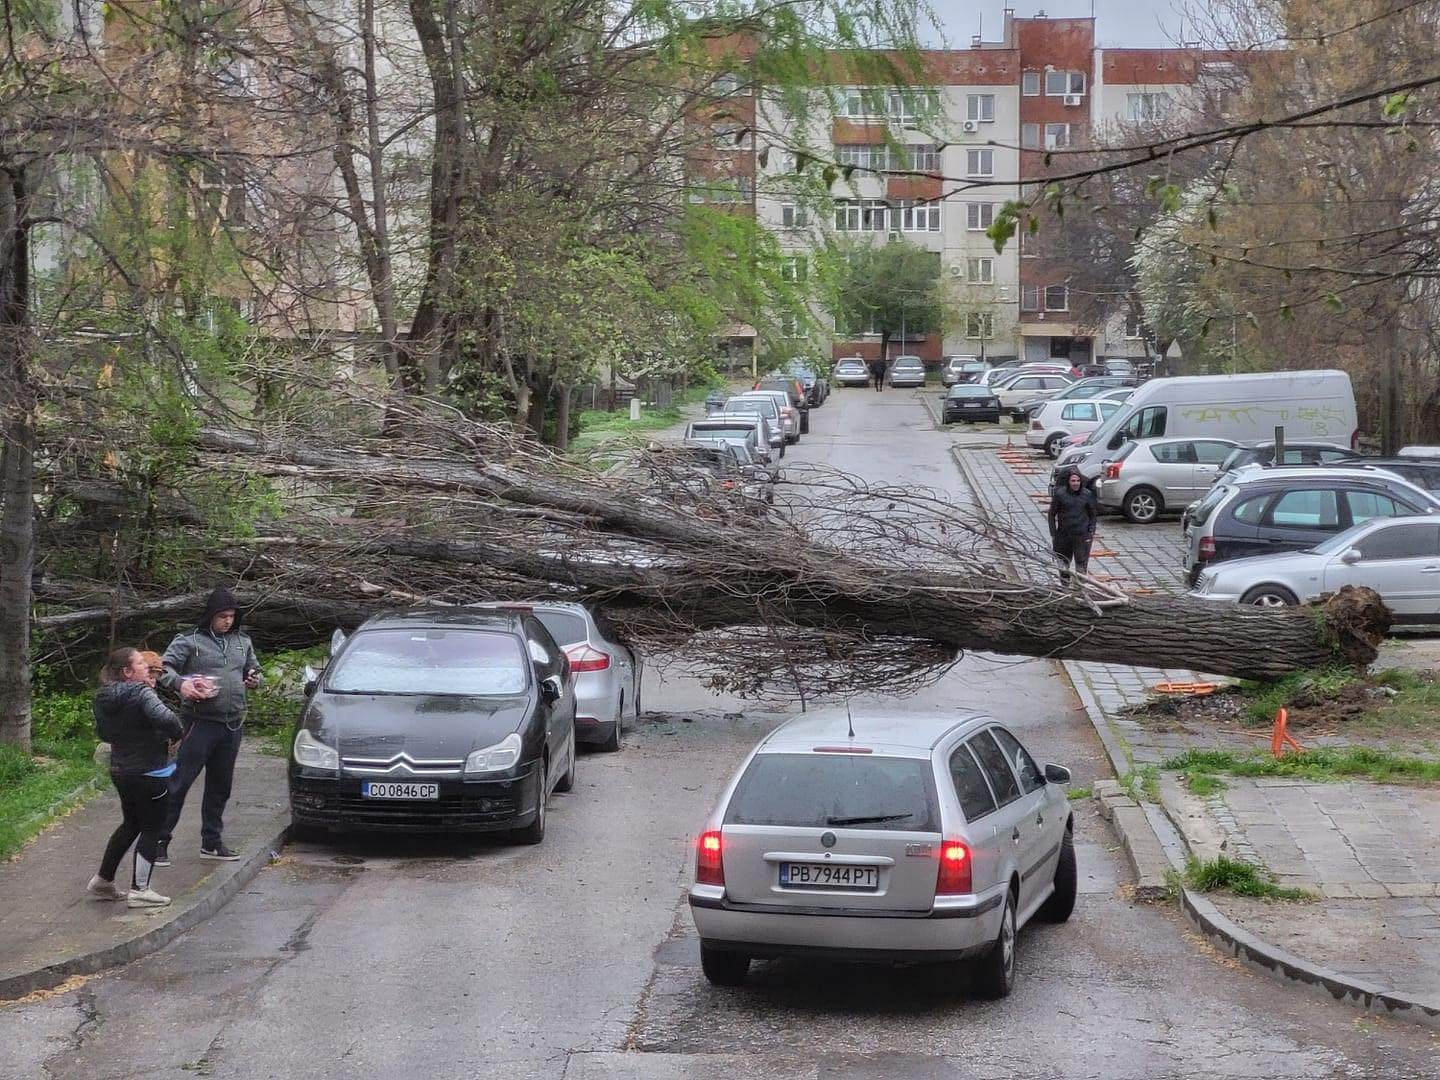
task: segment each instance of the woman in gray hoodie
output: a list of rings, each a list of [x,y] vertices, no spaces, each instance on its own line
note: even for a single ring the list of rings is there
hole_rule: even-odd
[[[150,879],[168,803],[168,779],[175,769],[169,753],[169,744],[182,736],[181,720],[162,702],[153,688],[154,677],[139,651],[126,647],[111,652],[101,673],[102,686],[93,704],[98,737],[111,745],[110,774],[121,801],[122,821],[109,839],[98,873],[88,881],[88,893],[103,900],[125,900],[130,908],[163,907],[171,899],[152,890]],[[131,887],[128,892],[117,887],[114,879],[122,858],[135,845]]]

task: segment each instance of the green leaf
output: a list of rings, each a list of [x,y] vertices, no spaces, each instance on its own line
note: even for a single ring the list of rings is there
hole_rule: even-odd
[[[1156,192],[1161,209],[1169,214],[1180,210],[1182,190],[1178,184],[1163,184]]]
[[[1337,312],[1343,312],[1345,309],[1345,305],[1339,296],[1334,293],[1328,293],[1325,298],[1325,303],[1333,310]]]
[[[1294,317],[1294,312],[1289,304],[1282,304],[1279,309],[1279,314],[1282,320],[1287,321],[1293,321]]]
[[[1402,91],[1388,96],[1382,99],[1382,116],[1387,119],[1397,119],[1407,112],[1412,100],[1412,94],[1408,91]]]

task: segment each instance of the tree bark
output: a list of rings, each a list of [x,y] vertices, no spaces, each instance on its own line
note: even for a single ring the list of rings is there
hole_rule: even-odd
[[[574,390],[570,385],[566,384],[558,387],[556,391],[556,436],[554,442],[556,449],[562,453],[569,449],[571,414]]]

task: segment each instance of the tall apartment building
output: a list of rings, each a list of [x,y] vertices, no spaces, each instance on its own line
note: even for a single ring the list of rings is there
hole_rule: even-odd
[[[1117,143],[1183,108],[1207,65],[1224,60],[1199,49],[1097,49],[1094,19],[1017,18],[1007,9],[1001,41],[974,39],[968,49],[925,51],[919,84],[904,92],[858,87],[837,87],[839,109],[825,130],[810,130],[804,140],[856,171],[832,188],[833,220],[815,221],[816,212],[779,193],[765,180],[792,167],[776,153],[757,166],[758,145],[745,145],[732,158],[742,200],[752,200],[757,219],[777,234],[784,248],[802,262],[823,228],[843,234],[868,234],[876,243],[901,238],[936,254],[957,316],[946,334],[892,336],[889,354],[913,353],[936,365],[944,355],[963,354],[1086,362],[1095,357],[1146,356],[1142,319],[1118,288],[1105,304],[1071,302],[1077,268],[1046,243],[1046,231],[1013,240],[998,254],[986,232],[1000,206],[1029,192],[1064,162],[1061,154],[1045,165],[1046,151]],[[879,354],[880,334],[843,326],[834,332],[833,356]],[[923,175],[879,175],[875,169],[903,170]]]

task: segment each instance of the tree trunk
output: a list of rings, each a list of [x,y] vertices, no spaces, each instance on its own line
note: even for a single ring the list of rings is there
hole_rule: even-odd
[[[31,738],[30,620],[34,535],[33,472],[36,439],[35,424],[36,393],[30,371],[28,201],[24,168],[0,169],[0,388],[3,453],[0,457],[0,742],[19,746],[28,752]]]
[[[562,452],[567,451],[569,446],[573,388],[567,384],[559,386],[556,395],[556,436],[554,442],[556,449]]]

